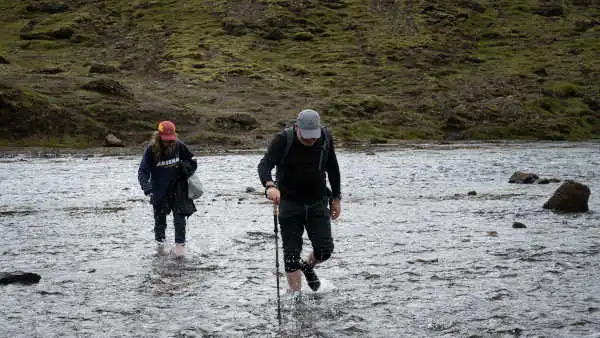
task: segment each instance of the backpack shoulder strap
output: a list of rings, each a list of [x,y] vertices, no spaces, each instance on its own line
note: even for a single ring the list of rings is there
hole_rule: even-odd
[[[283,166],[286,157],[293,143],[294,139],[294,126],[291,126],[284,129],[284,132],[286,136],[286,142],[285,147],[279,162],[279,167]]]
[[[291,126],[284,129],[283,133],[286,137],[285,146],[278,162],[276,165],[277,166],[276,173],[276,181],[281,182],[283,174],[283,166],[285,162],[285,159],[293,143],[294,139],[294,126]]]
[[[328,159],[329,148],[331,140],[330,132],[327,127],[321,127],[321,132],[324,138],[321,150],[318,169],[319,171],[323,171]],[[287,155],[293,143],[294,139],[294,126],[284,128],[284,132],[286,136],[286,144],[280,160],[278,166],[282,168],[284,163]]]
[[[326,165],[329,153],[330,137],[328,128],[323,126],[322,128],[321,126],[321,132],[324,138],[319,162],[319,168],[318,166],[319,171],[323,171]]]

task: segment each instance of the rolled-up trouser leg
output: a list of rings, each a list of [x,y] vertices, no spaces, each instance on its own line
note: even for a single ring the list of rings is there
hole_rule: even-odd
[[[175,214],[174,212],[174,217],[175,239],[175,243],[178,244],[184,244],[186,240],[186,216],[183,214]]]
[[[331,231],[330,215],[327,201],[323,201],[322,203],[317,203],[313,204],[308,207],[306,228],[308,236],[312,243],[314,258],[319,262],[329,259],[333,251],[334,247]]]
[[[166,219],[166,214],[162,213],[162,211],[155,207],[154,209],[154,213],[155,227],[154,225],[155,240],[161,242],[165,240],[165,231],[167,226]]]
[[[300,257],[302,249],[302,236],[304,231],[305,209],[303,205],[286,200],[282,200],[279,206],[279,221],[281,229],[281,234],[283,249],[285,271],[289,273],[300,269]]]

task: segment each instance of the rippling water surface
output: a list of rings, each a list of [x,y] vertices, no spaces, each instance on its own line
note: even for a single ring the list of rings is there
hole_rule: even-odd
[[[199,169],[207,192],[197,204],[198,212],[189,219],[187,255],[183,261],[156,252],[153,240],[151,208],[135,181],[140,156],[107,157],[87,156],[34,157],[24,154],[0,158],[0,271],[24,270],[42,275],[40,284],[0,286],[0,336],[280,336],[519,336],[600,337],[600,143],[509,143],[503,144],[425,145],[367,152],[339,152],[344,194],[342,217],[332,225],[336,248],[333,258],[316,269],[325,284],[319,293],[306,292],[298,305],[285,294],[285,278],[281,279],[283,323],[278,324],[272,209],[262,195],[255,168],[261,155],[249,154],[201,157]],[[517,170],[533,172],[542,177],[576,180],[591,187],[590,212],[578,214],[558,214],[541,208],[560,184],[508,185],[508,178]],[[167,239],[173,239],[172,219],[168,217]],[[515,220],[528,226],[524,229],[512,229]],[[254,187],[259,193],[246,193],[246,187]]]

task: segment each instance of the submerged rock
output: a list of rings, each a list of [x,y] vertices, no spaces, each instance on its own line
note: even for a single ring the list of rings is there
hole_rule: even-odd
[[[543,206],[544,209],[550,209],[555,211],[570,212],[585,212],[589,210],[588,201],[590,193],[590,189],[585,185],[571,180],[567,180],[555,191],[553,195]]]
[[[526,184],[531,184],[535,182],[535,181],[539,179],[539,176],[533,173],[527,173],[519,171],[516,171],[509,179],[509,183]]]
[[[40,282],[41,276],[35,273],[26,272],[18,271],[13,272],[0,272],[0,285],[14,284],[16,283],[29,285],[30,284],[34,284]]]
[[[430,259],[424,259],[418,258],[414,260],[410,260],[406,262],[409,264],[422,263],[428,264],[437,263],[439,262],[439,259],[438,258]]]
[[[519,222],[514,222],[512,226],[514,228],[526,228],[528,227],[524,224]]]
[[[551,179],[545,178],[540,178],[535,181],[536,184],[545,184],[556,183],[560,182],[560,180],[555,178],[549,178]]]

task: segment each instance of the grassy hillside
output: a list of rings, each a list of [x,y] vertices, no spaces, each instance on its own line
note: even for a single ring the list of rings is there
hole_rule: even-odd
[[[56,145],[83,147],[99,145],[110,132],[132,145],[146,141],[160,119],[173,119],[182,138],[189,143],[247,147],[261,145],[303,108],[311,107],[319,111],[341,141],[388,142],[401,139],[598,139],[600,129],[600,0],[235,0],[173,0],[127,1],[105,0],[24,1],[0,0],[0,145]]]

